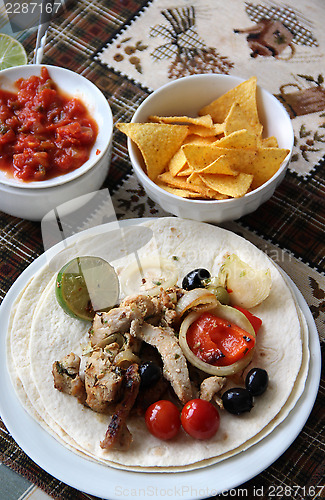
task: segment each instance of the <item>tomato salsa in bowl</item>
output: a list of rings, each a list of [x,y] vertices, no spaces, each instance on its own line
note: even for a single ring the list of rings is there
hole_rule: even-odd
[[[16,82],[17,92],[11,92],[0,89],[0,169],[9,176],[24,181],[40,181],[49,179],[77,169],[88,160],[91,148],[95,142],[98,131],[97,123],[90,115],[86,107],[80,99],[63,94],[50,76],[47,67],[42,67],[39,76],[33,75],[28,78],[21,78]]]
[[[31,220],[41,220],[48,212],[65,203],[100,189],[108,174],[111,156],[113,129],[113,116],[107,99],[97,87],[85,77],[64,68],[46,65],[24,65],[0,71],[0,210],[11,215]]]
[[[43,188],[68,182],[89,170],[104,154],[110,143],[112,132],[112,114],[107,100],[97,87],[85,78],[71,71],[59,67],[40,65],[27,65],[8,69],[0,72],[0,182],[11,186]]]

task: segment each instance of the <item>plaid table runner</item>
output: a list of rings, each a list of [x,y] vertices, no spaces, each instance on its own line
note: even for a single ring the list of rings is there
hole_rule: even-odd
[[[50,27],[43,62],[65,67],[82,74],[100,88],[110,103],[115,121],[129,121],[137,107],[151,91],[167,81],[189,74],[207,72],[234,74],[244,77],[256,74],[259,83],[279,98],[290,112],[295,133],[295,149],[288,173],[272,198],[255,212],[235,222],[225,223],[224,227],[242,235],[271,256],[288,274],[303,294],[313,314],[323,348],[325,309],[324,248],[325,92],[324,84],[325,68],[325,8],[323,0],[300,0],[247,2],[240,0],[141,0],[72,0],[64,11],[53,20]],[[324,377],[314,408],[303,430],[291,446],[277,461],[256,477],[231,492],[233,498],[241,498],[244,490],[246,498],[270,498],[271,491],[276,498],[288,498],[286,491],[295,492],[294,498],[324,498],[324,445],[323,409]],[[19,219],[0,213],[0,295],[1,301],[19,274],[43,252],[40,224]],[[118,219],[167,216],[162,209],[149,199],[134,177],[128,157],[125,137],[115,130],[110,173],[103,187],[109,189]],[[30,460],[14,441],[0,419],[0,460],[57,499],[82,499],[90,497],[75,490],[52,477]],[[31,61],[35,42],[35,28],[16,34],[26,47]],[[92,226],[104,220],[104,213],[89,222]],[[270,34],[275,32],[278,42],[270,41]]]

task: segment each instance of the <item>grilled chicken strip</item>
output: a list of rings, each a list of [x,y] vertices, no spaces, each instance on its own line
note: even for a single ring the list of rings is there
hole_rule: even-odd
[[[173,331],[170,327],[156,327],[145,322],[137,334],[137,337],[154,347],[159,351],[163,362],[163,372],[164,376],[171,384],[176,394],[180,400],[184,404],[192,398],[192,389],[185,357],[179,344],[178,340]]]
[[[137,323],[141,321],[141,315],[137,310],[133,311],[129,308],[122,308],[118,307],[110,310],[109,312],[97,313],[94,318],[92,326],[89,331],[90,341],[92,346],[104,348],[109,342],[109,336],[115,333],[120,333],[122,334],[130,331],[132,321]]]
[[[101,448],[106,449],[111,449],[124,450],[128,449],[132,441],[132,436],[126,425],[126,421],[131,410],[134,404],[138,394],[141,380],[138,371],[138,364],[132,364],[127,370],[124,377],[123,398],[120,403],[117,404],[115,412],[112,417],[110,422],[104,439],[100,444]]]
[[[109,354],[101,349],[99,349],[92,352],[88,359],[88,360],[85,370],[85,386],[87,395],[86,404],[93,410],[97,412],[104,413],[108,411],[111,403],[116,401],[120,396],[120,394],[123,378],[121,370],[111,363]]]
[[[205,399],[203,400],[211,401],[214,395],[218,393],[224,386],[226,382],[226,377],[212,376],[207,378],[201,383],[200,390],[200,399]]]
[[[129,297],[122,301],[119,307],[114,308],[108,312],[97,313],[94,318],[92,326],[89,332],[91,345],[98,347],[104,347],[107,343],[110,335],[114,333],[119,333],[123,334],[129,331],[134,337],[144,321],[154,324],[158,324],[162,321],[167,325],[171,325],[176,318],[175,305],[171,298],[173,291],[170,296],[166,291],[162,290],[159,296],[152,297],[141,294]]]
[[[219,391],[223,388],[227,381],[226,377],[212,376],[207,378],[201,383],[200,388],[200,399],[208,401],[214,400],[220,407],[224,407],[221,398],[217,395]]]
[[[86,396],[85,386],[79,374],[80,364],[81,361],[79,356],[78,356],[72,352],[67,355],[60,361],[55,361],[52,366],[52,372],[54,379],[54,384],[55,388],[62,392],[76,397],[80,403],[85,404]]]

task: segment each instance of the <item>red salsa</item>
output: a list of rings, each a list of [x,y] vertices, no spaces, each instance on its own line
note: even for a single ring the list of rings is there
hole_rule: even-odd
[[[17,93],[0,90],[0,170],[4,171],[9,175],[24,181],[40,181],[55,177],[77,169],[88,160],[91,149],[96,139],[97,133],[97,124],[89,115],[87,109],[79,99],[68,97],[58,90],[55,84],[49,75],[47,68],[42,67],[40,76],[32,76],[27,79],[20,79],[15,83],[18,89]]]

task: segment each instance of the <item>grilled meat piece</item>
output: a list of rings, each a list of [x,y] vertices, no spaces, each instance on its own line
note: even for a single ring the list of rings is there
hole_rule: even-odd
[[[177,294],[172,290],[168,293],[162,289],[160,295],[152,297],[145,295],[137,295],[128,297],[121,302],[120,306],[113,309],[108,312],[97,313],[94,318],[92,326],[89,333],[92,346],[103,347],[107,344],[110,335],[114,333],[119,333],[123,334],[129,331],[134,337],[144,321],[156,325],[161,323],[165,325],[171,325],[176,321],[177,315],[175,309],[175,304],[172,297]]]
[[[126,425],[127,418],[134,404],[138,394],[140,385],[140,376],[138,372],[138,364],[132,364],[127,370],[124,377],[123,394],[123,399],[117,404],[115,412],[112,417],[107,430],[105,437],[100,444],[101,448],[106,449],[111,449],[124,450],[128,449],[132,441],[132,436]]]
[[[163,304],[161,303],[160,296],[153,296],[153,297],[146,295],[139,294],[127,297],[121,302],[120,307],[125,308],[123,307],[129,308],[134,311],[138,311],[140,313],[142,320],[159,320],[162,313]]]
[[[86,404],[93,410],[97,412],[104,413],[108,411],[111,404],[119,400],[123,377],[121,370],[111,363],[110,359],[110,355],[101,349],[93,351],[88,360],[85,370],[85,386],[87,395]]]
[[[85,386],[79,374],[80,364],[81,361],[79,356],[78,356],[72,352],[67,355],[60,361],[55,361],[52,366],[52,372],[54,379],[54,387],[64,393],[77,397],[79,403],[84,404],[86,399],[86,395]]]
[[[108,312],[98,313],[95,315],[91,329],[89,331],[91,345],[97,347],[105,347],[109,341],[109,336],[115,333],[120,333],[122,334],[130,331],[132,321],[133,322],[138,323],[143,320],[139,311],[126,308],[117,307],[117,308],[112,309]]]
[[[176,394],[180,400],[184,404],[192,398],[192,389],[187,366],[187,362],[179,344],[178,340],[173,331],[170,327],[156,327],[145,322],[137,335],[137,337],[154,347],[159,351],[163,362],[163,373],[165,377],[171,384]]]
[[[200,399],[205,399],[203,400],[211,401],[214,395],[218,393],[224,386],[226,382],[226,377],[212,376],[207,378],[201,383],[200,390]]]
[[[207,378],[201,383],[200,388],[200,399],[208,401],[214,400],[220,407],[224,407],[223,406],[221,398],[217,395],[219,391],[223,388],[227,381],[226,377],[212,376]]]

